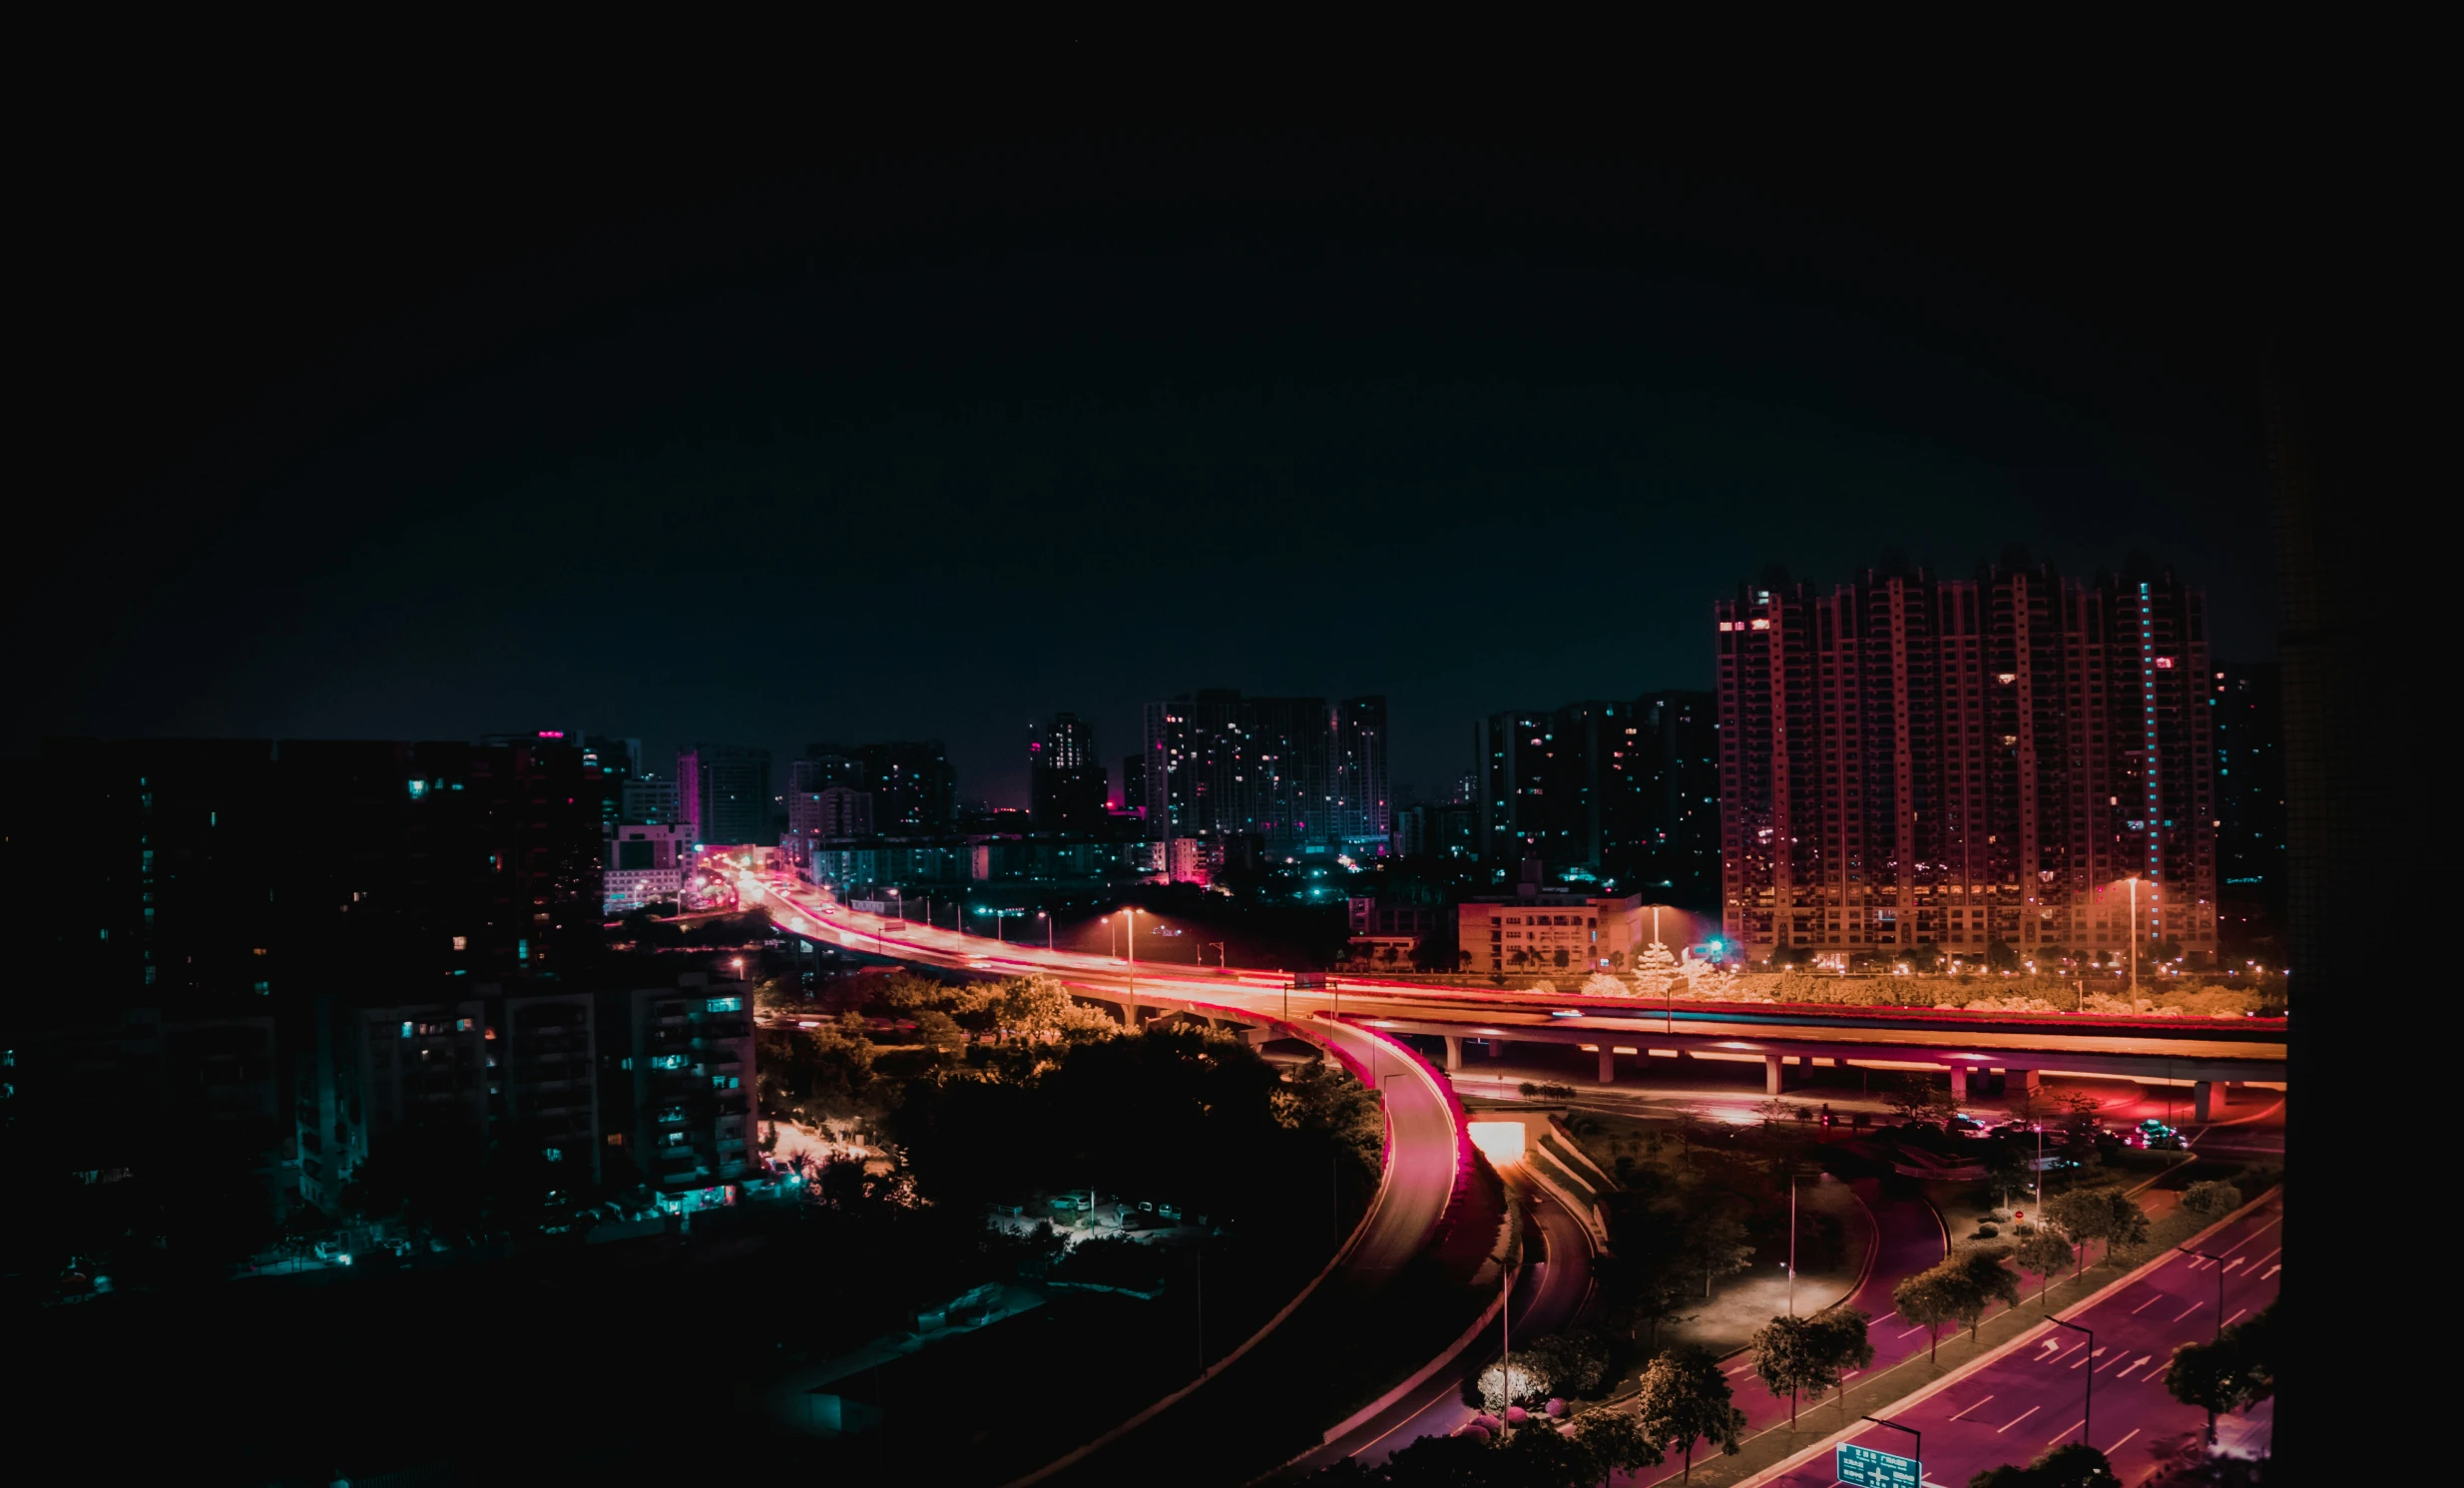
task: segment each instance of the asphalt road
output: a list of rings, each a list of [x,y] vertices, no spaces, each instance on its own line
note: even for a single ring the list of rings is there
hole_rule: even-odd
[[[1566,1329],[1580,1319],[1593,1295],[1592,1244],[1585,1227],[1553,1198],[1509,1169],[1504,1176],[1542,1237],[1547,1258],[1525,1266],[1518,1274],[1508,1302],[1514,1336],[1526,1340]],[[1471,1420],[1476,1411],[1461,1402],[1463,1372],[1475,1364],[1483,1368],[1499,1355],[1499,1331],[1494,1323],[1456,1367],[1446,1369],[1373,1418],[1304,1459],[1303,1468],[1311,1472],[1353,1455],[1372,1467],[1421,1436],[1448,1434]]]
[[[1325,1323],[1312,1310],[1348,1309],[1411,1262],[1427,1244],[1453,1191],[1459,1144],[1451,1090],[1403,1046],[1371,1030],[1312,1016],[1332,999],[1291,995],[1281,987],[1244,986],[1224,976],[1192,977],[1150,972],[1136,976],[1136,993],[1156,1004],[1208,1003],[1305,1019],[1312,1036],[1336,1045],[1370,1072],[1384,1094],[1389,1136],[1386,1179],[1357,1239],[1334,1273],[1296,1309],[1281,1331],[1307,1337]],[[1242,1401],[1270,1395],[1275,1372],[1290,1369],[1269,1331],[1247,1355],[1220,1366],[1208,1383],[1148,1419],[1132,1418],[1124,1431],[1054,1475],[1053,1481],[1093,1480],[1129,1463],[1152,1459],[1152,1448],[1205,1435],[1211,1396]],[[909,925],[894,941],[902,958],[959,969],[1005,972],[1052,970],[1071,983],[1120,990],[1130,987],[1132,972],[1106,958],[1031,951],[1003,961],[981,939]],[[744,903],[767,903],[791,931],[866,950],[883,927],[876,916],[819,911],[820,896],[776,887],[745,873],[738,880]]]
[[[2218,1263],[2174,1252],[2155,1271],[2069,1319],[2094,1330],[2094,1345],[2076,1331],[2049,1325],[1992,1364],[1892,1414],[1893,1419],[1923,1433],[1923,1460],[1927,1482],[1955,1485],[2003,1463],[2025,1463],[2053,1447],[2084,1437],[2109,1455],[2124,1485],[2137,1485],[2152,1476],[2166,1456],[2205,1429],[2205,1413],[2176,1402],[2162,1384],[2166,1365],[2177,1344],[2210,1338],[2218,1325],[2219,1275],[2223,1321],[2229,1323],[2267,1306],[2278,1292],[2280,1195],[2201,1245]],[[2248,1453],[2264,1447],[2271,1423],[2271,1405],[2260,1405],[2248,1416],[2219,1420],[2219,1443]],[[1795,1488],[1829,1488],[1836,1482],[1831,1452],[1764,1482]],[[1849,1439],[1860,1445],[1904,1455],[1909,1449],[1906,1434],[1875,1426]]]

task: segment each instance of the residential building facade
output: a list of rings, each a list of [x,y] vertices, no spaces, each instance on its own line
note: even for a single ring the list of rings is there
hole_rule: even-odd
[[[2204,594],[2145,564],[2086,583],[2017,562],[1954,581],[1904,567],[1873,571],[1826,594],[1776,573],[1717,604],[1724,913],[1726,935],[1750,957],[1792,947],[1852,953],[1935,945],[1955,954],[2126,953],[2132,938],[2206,959],[2217,950],[2216,802]]]

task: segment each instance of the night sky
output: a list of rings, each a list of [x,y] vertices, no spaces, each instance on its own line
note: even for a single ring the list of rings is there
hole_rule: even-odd
[[[1394,779],[1436,790],[1468,763],[1468,726],[1484,712],[1711,683],[1710,602],[1771,561],[1834,582],[1893,546],[1958,575],[2014,544],[2083,574],[2143,549],[2210,590],[2219,657],[2272,654],[2251,285],[2267,272],[2233,209],[2250,163],[2186,136],[2157,151],[2052,125],[1983,144],[1911,120],[1751,147],[1697,131],[1368,127],[1127,131],[1015,118],[996,129],[851,129],[728,150],[642,122],[501,138],[373,126],[344,145],[266,114],[154,141],[109,175],[53,174],[37,417],[49,535],[11,595],[22,650],[13,749],[57,733],[438,738],[550,726],[641,737],[663,773],[677,743],[946,738],[966,795],[1023,804],[1025,725],[1058,708],[1093,716],[1108,763],[1135,746],[1140,704],[1192,688],[1390,697]]]

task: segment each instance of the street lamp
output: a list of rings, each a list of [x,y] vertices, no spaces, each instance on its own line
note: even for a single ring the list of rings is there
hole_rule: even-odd
[[[1052,954],[1054,949],[1053,940],[1053,924],[1048,912],[1039,909],[1038,917],[1046,922],[1047,930],[1047,947],[1048,955]]]
[[[2139,919],[2137,911],[2137,887],[2140,877],[2135,873],[2129,876],[2130,894],[2130,934],[2129,989],[2134,998],[2137,992],[2137,975],[2139,932]]]
[[[2092,1405],[2093,1381],[2096,1371],[2093,1362],[2095,1350],[2093,1330],[2082,1325],[2059,1318],[2046,1319],[2056,1325],[2079,1331],[2086,1335],[2090,1366],[2086,1370],[2084,1382],[2085,1386],[2083,1404],[2082,1441],[2092,1446]]]
[[[1922,1479],[1922,1461],[1921,1432],[1915,1428],[1905,1426],[1896,1422],[1877,1417],[1866,1415],[1861,1418],[1870,1422],[1907,1433],[1916,1439],[1914,1451],[1920,1482]]]
[[[2222,1306],[2224,1287],[2224,1274],[2223,1257],[2193,1249],[2187,1246],[2177,1246],[2178,1250],[2212,1262],[2217,1266],[2218,1295],[2217,1300],[2217,1319],[2213,1337],[2219,1338],[2222,1324]]]

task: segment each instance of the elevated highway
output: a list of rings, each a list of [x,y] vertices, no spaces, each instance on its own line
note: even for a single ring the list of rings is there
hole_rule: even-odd
[[[1014,945],[845,909],[819,891],[742,872],[738,879],[744,903],[773,907],[787,928],[812,938],[918,964],[993,976],[1043,972],[1065,978],[1079,994],[1119,1005],[1126,1014],[1201,1001],[1294,1018],[1326,1013],[1386,1034],[1443,1039],[1448,1069],[1461,1069],[1464,1044],[1569,1044],[1597,1051],[1601,1080],[1614,1081],[1621,1059],[1759,1061],[1772,1096],[1820,1065],[1923,1068],[1946,1073],[1959,1100],[1976,1077],[1990,1074],[2026,1087],[2045,1073],[2192,1083],[2198,1119],[2207,1122],[2225,1107],[2230,1086],[2284,1081],[2287,1020],[1996,1013],[1930,1008],[1880,1008],[1635,1000],[1416,984],[1396,977],[1329,977],[1322,988],[1294,989],[1283,971],[1132,964],[1115,957]]]

